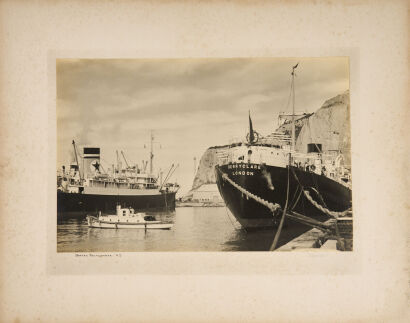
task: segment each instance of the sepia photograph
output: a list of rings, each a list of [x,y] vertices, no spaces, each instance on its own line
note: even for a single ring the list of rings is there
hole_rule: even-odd
[[[57,159],[57,252],[201,251],[353,251],[352,187],[350,137],[349,57],[340,57],[172,59],[56,59]]]
[[[0,274],[0,322],[108,322],[308,322],[408,322],[410,301],[409,172],[408,125],[410,120],[408,81],[409,2],[404,0],[308,1],[163,1],[94,0],[76,1],[20,1],[0,0]]]

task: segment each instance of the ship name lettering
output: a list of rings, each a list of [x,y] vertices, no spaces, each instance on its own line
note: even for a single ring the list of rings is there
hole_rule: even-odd
[[[237,168],[244,169],[260,169],[260,165],[252,164],[246,164],[240,163],[242,164],[232,164],[228,165],[228,169],[239,169]]]
[[[254,174],[254,172],[248,171],[234,171],[230,174],[235,175],[240,175],[253,176]]]

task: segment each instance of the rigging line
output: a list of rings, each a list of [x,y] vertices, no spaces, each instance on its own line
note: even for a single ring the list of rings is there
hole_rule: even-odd
[[[327,207],[326,203],[324,202],[323,198],[319,192],[318,190],[313,187],[310,188],[318,195],[321,200],[321,201],[324,205],[325,206]]]
[[[298,192],[299,187],[297,187],[295,191],[290,204],[293,204],[294,201]]]
[[[294,176],[300,186],[301,190],[302,193],[304,190],[304,188],[296,174],[293,168],[291,169]],[[302,202],[303,213],[306,215],[305,205],[304,200],[305,202],[305,197],[304,199],[303,197]]]
[[[318,203],[314,200],[311,197],[308,190],[305,191],[299,181],[296,174],[292,169],[293,174],[294,176],[301,186],[303,190],[305,197],[317,208],[321,211],[329,216],[334,217],[334,218],[338,216],[344,216],[350,212],[351,212],[350,209],[346,210],[342,212],[339,212],[328,210],[327,207],[325,208]]]
[[[316,186],[317,195],[318,193],[319,197],[324,205],[325,205],[327,209],[327,207],[322,197],[319,192],[319,190],[316,184],[315,183],[315,176],[314,178],[313,173],[310,172],[310,173],[312,180],[313,184]],[[296,174],[293,168],[292,167],[292,172],[295,178],[299,184],[302,191],[302,193],[305,189],[304,187],[299,180],[299,179]]]
[[[305,203],[305,199],[306,199],[304,195],[303,194],[304,198],[303,197],[301,201],[303,202],[302,203],[303,214],[306,215]],[[303,192],[303,187],[302,190]]]
[[[299,201],[301,196],[303,192],[304,191],[300,190],[298,198],[297,198],[295,203],[293,205],[290,210],[293,211],[293,210],[296,206]]]
[[[312,180],[312,181],[323,204],[327,207],[322,196],[320,195],[318,186],[316,178],[314,177],[312,172],[310,172],[310,173]],[[308,117],[307,121],[307,125],[309,130],[310,136],[311,143],[313,141],[310,124],[309,119]],[[299,179],[297,178],[295,173],[293,172],[294,176],[295,176],[297,180],[301,186],[303,190],[304,190],[303,186],[300,183]],[[314,144],[318,150],[319,151],[320,151],[319,148],[315,142]],[[293,171],[293,168],[292,170]]]
[[[290,177],[290,161],[291,157],[289,153],[289,161],[287,177],[287,190],[286,201],[282,216],[278,229],[274,238],[274,240],[271,246],[270,251],[274,251],[278,242],[280,234],[282,230],[282,229],[286,214],[288,205]]]
[[[228,213],[227,207],[225,205],[225,210],[228,218],[230,222],[234,229],[237,229],[234,224],[229,214]]]
[[[327,206],[321,194],[320,193],[317,181],[317,178],[313,175],[315,174],[311,173],[312,181],[315,187],[316,188],[313,188],[316,192],[319,197],[319,198],[325,207],[327,208]]]
[[[318,209],[322,212],[326,214],[331,217],[335,218],[345,216],[349,214],[351,214],[351,208],[341,212],[334,211],[328,210],[330,209],[325,208],[315,201],[310,195],[309,191],[304,191],[304,193],[307,199]]]
[[[294,175],[294,176],[298,183],[300,187],[299,186],[300,190],[299,195],[296,202],[295,202],[290,210],[293,210],[296,206],[299,201],[300,198],[303,192],[304,188],[302,184],[300,182],[298,178],[295,173],[294,169],[293,168],[291,169]],[[304,214],[305,213],[304,202],[303,198],[302,200],[302,205]],[[295,192],[296,194],[297,190],[297,188]]]
[[[299,180],[299,179],[296,174],[293,168],[291,168],[293,174],[295,178],[299,184],[302,190],[304,190],[304,188],[300,181]]]

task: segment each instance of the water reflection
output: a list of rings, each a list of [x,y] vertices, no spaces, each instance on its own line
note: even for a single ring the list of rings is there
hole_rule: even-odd
[[[187,208],[177,208],[175,212],[154,213],[155,217],[160,220],[173,222],[175,226],[170,230],[111,229],[88,228],[85,218],[67,218],[58,220],[57,235],[57,251],[62,252],[90,252],[143,251],[268,251],[275,235],[275,230],[247,231],[238,227],[229,216],[225,208],[221,207],[208,208],[204,207]],[[283,230],[279,244],[281,245],[309,229],[308,227],[288,223]]]

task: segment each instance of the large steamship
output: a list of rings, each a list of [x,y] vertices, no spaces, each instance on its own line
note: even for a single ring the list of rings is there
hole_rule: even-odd
[[[215,169],[218,188],[227,206],[241,225],[246,228],[275,227],[278,223],[278,217],[273,216],[272,211],[264,205],[249,196],[252,194],[268,202],[279,205],[282,210],[286,208],[322,221],[329,218],[323,209],[335,212],[343,212],[351,208],[351,193],[350,170],[343,164],[343,155],[338,151],[322,151],[322,143],[309,143],[307,147],[307,153],[295,152],[295,127],[294,90],[294,76],[297,65],[292,68],[293,111],[290,115],[292,124],[292,136],[278,132],[270,135],[269,141],[261,140],[253,128],[251,118],[249,114],[249,132],[245,141],[231,145],[218,155],[218,164]]]
[[[128,165],[125,155],[121,152],[127,165],[124,169],[117,153],[117,168],[113,165],[111,171],[106,171],[102,165],[99,147],[82,147],[82,154],[78,154],[76,145],[73,140],[73,147],[76,160],[70,165],[70,169],[66,170],[64,166],[58,173],[57,180],[57,210],[58,216],[83,216],[87,213],[101,211],[105,213],[115,211],[117,204],[128,206],[140,211],[162,211],[175,209],[175,195],[179,187],[176,183],[167,182],[171,177],[177,166],[172,165],[166,177],[162,181],[162,176],[155,176],[152,169],[153,155],[152,149],[150,156],[150,171],[146,170],[148,161],[141,167]]]

